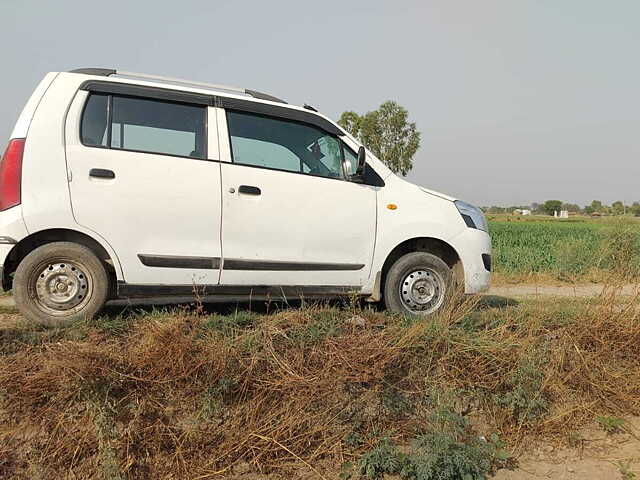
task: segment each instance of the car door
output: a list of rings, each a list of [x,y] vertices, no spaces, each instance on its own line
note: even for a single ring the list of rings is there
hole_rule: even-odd
[[[222,163],[223,216],[222,225],[223,265],[221,285],[362,286],[369,276],[376,231],[376,187],[346,181],[343,169],[344,145],[338,138],[313,125],[241,111],[219,110],[218,120],[221,132],[228,133],[220,136]]]
[[[73,213],[77,223],[93,231],[113,247],[122,266],[125,282],[133,284],[167,284],[172,285],[217,284],[219,280],[221,251],[220,234],[221,203],[220,192],[220,165],[218,161],[217,129],[215,115],[208,117],[208,106],[188,103],[193,95],[182,101],[177,91],[169,100],[122,94],[123,84],[115,84],[119,93],[109,93],[109,87],[102,87],[100,92],[78,92],[68,116],[66,127],[66,148],[69,184]],[[137,88],[136,95],[146,90]]]

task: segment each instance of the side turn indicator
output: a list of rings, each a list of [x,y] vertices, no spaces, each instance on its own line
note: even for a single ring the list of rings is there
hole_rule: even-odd
[[[391,203],[387,205],[387,209],[392,210],[396,210],[398,208],[396,204]]]

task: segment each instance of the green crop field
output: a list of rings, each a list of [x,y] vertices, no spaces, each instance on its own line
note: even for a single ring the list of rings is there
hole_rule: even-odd
[[[493,240],[495,272],[505,274],[552,273],[561,276],[579,276],[595,270],[620,270],[638,272],[640,265],[640,223],[632,219],[618,220],[580,218],[564,220],[537,218],[525,219],[521,217],[496,216],[489,219],[491,236]]]

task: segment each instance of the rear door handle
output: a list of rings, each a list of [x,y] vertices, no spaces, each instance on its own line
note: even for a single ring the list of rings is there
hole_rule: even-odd
[[[238,188],[239,193],[251,195],[261,195],[261,189],[254,186],[242,185]]]
[[[89,175],[90,177],[99,178],[111,179],[115,179],[115,173],[111,170],[94,168],[90,170]]]

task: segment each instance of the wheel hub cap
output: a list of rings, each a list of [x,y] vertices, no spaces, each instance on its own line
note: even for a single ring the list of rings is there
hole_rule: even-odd
[[[425,313],[429,313],[438,309],[444,300],[445,287],[442,278],[437,272],[427,269],[414,271],[405,276],[400,286],[400,295],[403,302],[408,309],[414,312]]]
[[[81,304],[87,295],[89,286],[87,277],[80,267],[72,262],[50,264],[41,271],[36,280],[35,288],[38,301],[44,306],[50,309],[59,310],[69,310]]]

